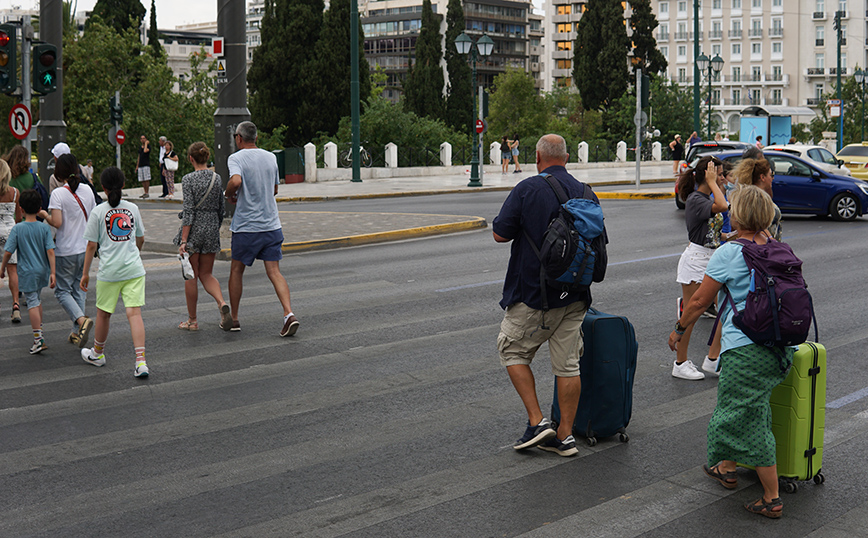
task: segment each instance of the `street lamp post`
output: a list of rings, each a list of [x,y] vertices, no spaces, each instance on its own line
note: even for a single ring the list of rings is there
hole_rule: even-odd
[[[696,60],[696,64],[699,70],[708,80],[709,85],[708,104],[708,118],[707,139],[712,140],[711,129],[712,81],[717,77],[723,68],[724,60],[718,55],[711,59],[702,53]]]
[[[865,139],[865,79],[868,78],[868,72],[857,68],[854,74],[854,77],[857,83],[860,87],[861,102],[862,106],[861,119],[861,137],[860,141],[864,141]]]
[[[471,159],[471,177],[468,186],[473,187],[482,186],[479,176],[479,137],[476,131],[475,124],[477,116],[476,98],[477,92],[477,61],[480,56],[484,58],[490,55],[493,51],[494,43],[491,38],[483,34],[475,43],[466,33],[462,32],[455,40],[455,46],[458,53],[462,55],[470,55],[470,61],[472,66],[471,85],[473,92],[473,121],[471,124],[473,140],[473,149]]]

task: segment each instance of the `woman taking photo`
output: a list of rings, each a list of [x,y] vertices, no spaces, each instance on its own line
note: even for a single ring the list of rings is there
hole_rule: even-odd
[[[736,166],[732,174],[735,179],[735,184],[757,186],[771,197],[773,196],[772,187],[774,172],[770,162],[764,158],[760,157],[758,158],[743,158]],[[781,212],[777,205],[773,204],[775,214],[772,223],[768,228],[769,233],[773,239],[780,241],[782,236]]]
[[[787,372],[782,370],[777,351],[755,343],[733,324],[734,314],[720,289],[725,285],[739,310],[743,309],[750,287],[751,276],[742,253],[743,244],[732,240],[717,249],[708,264],[701,286],[685,305],[684,312],[669,337],[670,350],[680,351],[687,327],[692,325],[717,295],[722,311],[722,341],[721,368],[715,409],[708,426],[707,439],[707,465],[703,465],[704,473],[729,490],[737,487],[736,463],[754,466],[763,488],[762,498],[744,505],[749,512],[772,518],[781,518],[783,503],[779,497],[775,439],[771,430],[771,409],[769,401],[772,389],[785,379]],[[770,240],[766,231],[774,215],[774,205],[766,193],[755,186],[739,186],[731,194],[730,217],[737,232],[737,239],[745,239],[764,245]],[[784,348],[783,365],[792,364],[793,348]]]
[[[722,164],[716,158],[705,157],[700,160],[695,168],[689,169],[679,177],[678,190],[685,198],[685,218],[689,242],[679,261],[676,280],[682,286],[682,297],[679,304],[679,313],[682,304],[687,304],[702,282],[707,264],[715,250],[720,245],[723,222],[722,213],[727,210],[728,204],[718,182],[718,174],[722,174]],[[672,377],[689,380],[702,380],[705,376],[688,357],[688,347],[693,327],[692,323],[685,331],[672,371]],[[703,364],[703,369],[712,372],[717,370],[717,361],[712,361],[709,357],[718,357],[717,349],[711,349]]]
[[[87,220],[96,205],[93,194],[89,186],[82,182],[78,162],[72,154],[66,153],[56,159],[54,177],[64,185],[51,192],[49,203],[49,211],[42,210],[37,214],[48,224],[56,229],[55,247],[56,265],[56,279],[55,296],[73,323],[72,331],[68,337],[68,341],[82,348],[87,344],[90,329],[93,324],[92,320],[84,315],[86,292],[80,288],[87,242],[84,238]]]
[[[216,254],[220,249],[219,231],[224,212],[224,199],[222,191],[222,181],[219,175],[207,169],[207,163],[211,153],[203,142],[195,142],[188,148],[188,158],[194,168],[193,172],[184,176],[182,180],[183,198],[183,221],[179,236],[175,242],[179,247],[179,254],[189,254],[189,260],[194,272],[194,278],[185,282],[185,293],[189,319],[179,324],[178,329],[195,331],[199,329],[197,317],[198,286],[197,279],[201,282],[205,291],[215,299],[220,310],[221,318],[220,328],[226,331],[232,330],[232,322],[229,305],[224,301],[220,285],[212,273]]]

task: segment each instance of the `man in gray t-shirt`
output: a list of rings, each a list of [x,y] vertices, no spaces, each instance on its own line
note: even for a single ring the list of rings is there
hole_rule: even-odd
[[[246,266],[251,266],[256,259],[262,259],[268,276],[284,310],[284,317],[280,336],[292,336],[298,330],[299,322],[291,308],[289,287],[280,270],[279,262],[282,258],[281,247],[284,239],[275,198],[279,177],[275,155],[256,147],[257,129],[253,122],[245,121],[238,125],[235,132],[235,141],[238,151],[228,157],[229,179],[225,193],[228,202],[237,204],[230,228],[232,233],[229,289],[232,323],[231,327],[221,327],[225,330],[241,331],[238,315],[243,286],[243,274]]]

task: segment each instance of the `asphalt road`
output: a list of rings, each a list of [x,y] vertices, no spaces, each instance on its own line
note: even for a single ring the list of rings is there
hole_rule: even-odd
[[[510,247],[493,243],[489,229],[439,237],[286,256],[282,264],[301,326],[295,338],[279,339],[280,309],[261,264],[247,270],[239,333],[221,333],[216,305],[200,291],[200,331],[188,334],[175,328],[186,316],[182,284],[175,259],[146,254],[148,304],[144,309],[150,379],[133,379],[133,350],[123,313],[114,315],[103,369],[85,365],[65,339],[69,323],[49,293],[43,294],[48,351],[29,357],[28,326],[8,323],[8,291],[0,290],[0,485],[0,536],[278,536],[438,536],[775,536],[868,536],[868,495],[864,467],[868,452],[868,374],[865,368],[864,286],[866,218],[845,224],[817,218],[786,218],[784,236],[802,259],[829,359],[824,485],[806,484],[785,499],[785,517],[775,522],[748,514],[740,505],[761,493],[753,472],[739,472],[739,489],[728,491],[704,477],[705,429],[715,402],[716,380],[688,382],[670,377],[672,354],[665,345],[675,314],[675,265],[686,240],[682,215],[671,200],[603,201],[610,242],[607,281],[594,286],[595,308],[628,316],[636,327],[640,348],[629,444],[611,438],[568,459],[540,450],[517,454],[510,446],[523,430],[524,411],[496,357],[495,341],[502,314],[497,304]],[[310,204],[322,211],[392,211],[495,216],[506,192]],[[534,365],[541,402],[550,401],[553,382],[544,348]],[[706,353],[700,338],[711,330],[711,320],[700,320],[690,355],[697,361]],[[215,273],[226,291],[228,262],[216,262]]]

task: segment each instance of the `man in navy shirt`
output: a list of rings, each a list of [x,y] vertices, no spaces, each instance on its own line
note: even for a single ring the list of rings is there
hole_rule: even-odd
[[[527,410],[528,420],[525,433],[514,445],[516,451],[536,446],[566,457],[577,453],[572,427],[578,405],[581,388],[579,360],[583,347],[581,325],[591,300],[589,291],[569,293],[565,296],[553,288],[540,289],[540,262],[527,238],[540,245],[549,223],[557,215],[560,203],[553,189],[541,175],[522,180],[510,193],[493,223],[494,240],[503,243],[512,241],[510,258],[500,304],[505,313],[497,343],[500,359]],[[536,147],[537,172],[549,174],[558,181],[569,198],[581,197],[585,188],[590,188],[567,173],[565,165],[569,157],[564,139],[557,134],[547,134],[539,140]],[[556,432],[549,420],[542,415],[536,393],[534,377],[530,365],[536,352],[544,342],[548,341],[553,371],[557,380],[558,401],[562,419]],[[542,293],[546,293],[549,310],[543,312]]]

